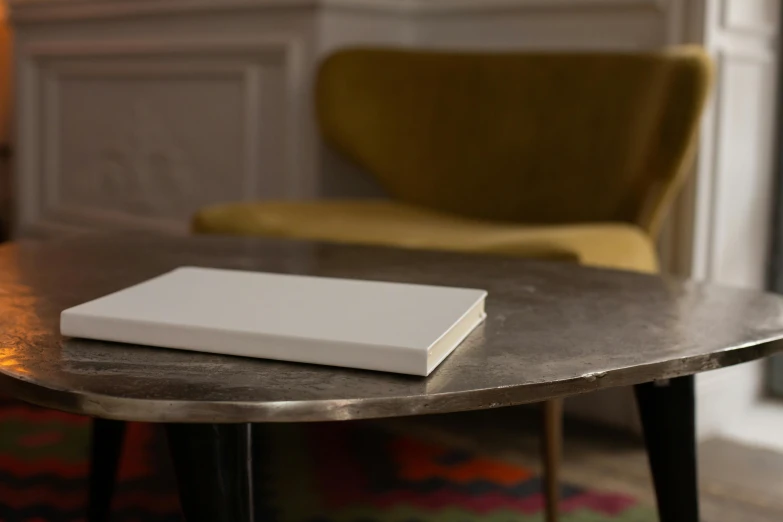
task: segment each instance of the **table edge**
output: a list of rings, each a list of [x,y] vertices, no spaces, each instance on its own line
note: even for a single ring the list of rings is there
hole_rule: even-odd
[[[270,402],[212,401],[184,401],[117,397],[88,392],[56,389],[0,371],[0,391],[26,402],[71,413],[116,420],[161,423],[220,423],[315,422],[389,418],[497,408],[537,402],[586,393],[600,389],[625,386],[695,374],[764,358],[783,350],[783,343],[775,343],[783,338],[781,333],[721,351],[616,369],[601,373],[592,373],[560,381],[532,383],[495,388],[426,395],[392,397]]]

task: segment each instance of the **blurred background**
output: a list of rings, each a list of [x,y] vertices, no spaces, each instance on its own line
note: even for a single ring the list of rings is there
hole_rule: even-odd
[[[780,251],[783,223],[777,197],[783,172],[778,157],[781,123],[779,112],[780,1],[776,0],[4,0],[0,5],[0,221],[4,238],[48,240],[99,230],[120,234],[138,228],[168,234],[189,234],[192,216],[202,207],[228,202],[386,196],[372,177],[322,143],[316,123],[312,91],[320,62],[335,51],[349,47],[387,46],[432,50],[507,51],[649,51],[680,44],[702,45],[714,63],[714,82],[701,119],[692,172],[670,211],[657,244],[662,272],[741,287],[783,289],[783,255]],[[698,376],[698,429],[703,440],[720,439],[771,451],[783,449],[783,403],[774,396],[783,393],[783,365],[757,362]],[[639,433],[634,402],[626,389],[568,400],[565,407],[570,416],[628,433]]]

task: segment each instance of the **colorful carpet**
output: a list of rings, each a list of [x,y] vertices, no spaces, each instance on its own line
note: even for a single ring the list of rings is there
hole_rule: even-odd
[[[519,466],[389,432],[367,425],[333,423],[298,426],[276,425],[260,430],[258,442],[263,449],[263,471],[257,479],[259,520],[277,522],[540,522],[543,505],[539,477]],[[0,403],[0,522],[73,522],[82,520],[86,496],[85,485],[89,422],[83,417],[35,408],[9,401]],[[114,503],[114,522],[177,522],[181,521],[174,482],[161,429],[153,425],[131,424],[121,466],[121,481]],[[624,495],[563,486],[562,522],[652,522],[656,519],[653,510]]]

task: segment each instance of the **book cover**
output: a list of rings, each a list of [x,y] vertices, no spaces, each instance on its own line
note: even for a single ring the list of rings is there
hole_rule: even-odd
[[[61,334],[66,336],[222,354],[375,370],[426,376],[441,363],[484,318],[485,290],[204,268],[182,267],[139,284],[63,311],[61,315]]]

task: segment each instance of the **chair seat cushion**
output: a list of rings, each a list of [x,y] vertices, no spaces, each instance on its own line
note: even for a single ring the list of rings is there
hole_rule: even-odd
[[[321,200],[310,202],[237,203],[207,207],[198,212],[193,221],[193,232],[232,235],[250,235],[419,249],[498,254],[522,257],[569,259],[592,266],[646,272],[658,272],[657,256],[651,239],[639,228],[628,224],[608,223],[543,226],[473,220],[385,200]]]

